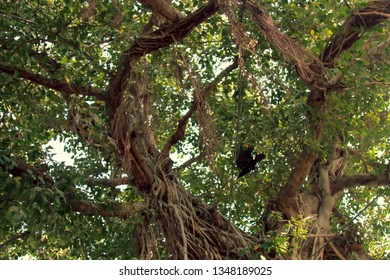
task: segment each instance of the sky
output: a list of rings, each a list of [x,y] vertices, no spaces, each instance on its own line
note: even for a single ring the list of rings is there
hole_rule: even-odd
[[[54,153],[53,158],[55,161],[60,162],[64,162],[66,166],[67,165],[73,165],[74,161],[71,154],[64,151],[65,145],[64,143],[53,139],[49,141],[48,146],[50,146],[54,149],[50,150]]]

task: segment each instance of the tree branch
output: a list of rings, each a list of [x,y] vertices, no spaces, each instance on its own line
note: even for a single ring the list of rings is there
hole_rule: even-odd
[[[318,165],[317,169],[319,173],[319,182],[321,191],[321,195],[320,206],[318,210],[318,215],[316,223],[322,228],[320,229],[328,231],[330,226],[330,218],[333,208],[335,204],[335,200],[331,193],[331,188],[329,180],[329,167],[325,167],[319,162],[316,164]]]
[[[20,177],[24,175],[25,173],[30,174],[29,172],[32,172],[36,178],[31,182],[34,184],[38,184],[39,182],[37,178],[40,178],[51,188],[53,187],[55,183],[53,178],[40,170],[34,166],[31,165],[19,159],[15,159],[15,163],[16,165],[11,168],[9,168],[3,165],[0,165],[1,169],[8,170],[9,173],[16,177]]]
[[[62,81],[55,79],[51,79],[15,66],[8,65],[0,62],[0,70],[5,73],[9,75],[17,75],[22,78],[30,81],[36,84],[67,94],[72,95],[74,94],[79,95],[94,96],[101,100],[106,101],[106,96],[104,91],[94,89],[90,86],[80,86]]]
[[[109,179],[100,179],[89,177],[83,180],[84,183],[88,185],[96,185],[105,187],[110,188],[115,188],[116,186],[123,185],[134,185],[133,179],[128,177],[119,178]]]
[[[181,20],[172,24],[163,26],[159,29],[153,32],[144,35],[135,40],[128,50],[123,53],[122,58],[118,66],[115,74],[108,87],[110,95],[109,99],[110,101],[109,106],[111,113],[115,112],[121,102],[121,95],[128,81],[129,76],[132,71],[132,65],[138,61],[143,56],[154,51],[158,50],[184,38],[197,26],[206,20],[217,12],[219,8],[216,0],[211,0],[206,4],[192,14]]]
[[[337,59],[346,51],[352,47],[354,43],[360,39],[362,34],[369,29],[389,19],[390,11],[390,2],[386,0],[368,2],[368,6],[358,11],[347,19],[344,23],[342,32],[334,37],[324,50],[321,56],[321,60],[326,68],[333,68]]]
[[[324,103],[324,93],[322,87],[324,80],[324,70],[320,61],[296,42],[280,31],[275,25],[270,15],[253,0],[246,0],[245,7],[254,22],[267,40],[275,46],[284,56],[288,60],[296,67],[301,78],[309,87],[311,91],[308,97],[307,104],[309,108],[308,115],[311,134],[316,142],[320,137],[322,132],[321,120],[315,117],[310,110],[315,112],[320,111]],[[279,194],[279,208],[282,209],[287,216],[292,216],[299,213],[299,207],[297,194],[316,158],[318,154],[312,148],[310,152],[307,146],[305,147],[299,159],[286,184]]]
[[[366,187],[375,187],[384,186],[388,184],[390,182],[388,182],[386,174],[382,174],[376,175],[372,174],[368,175],[364,174],[357,174],[359,175],[346,176],[339,179],[334,180],[330,183],[332,191],[332,195],[338,192],[348,188],[352,188],[361,186]]]

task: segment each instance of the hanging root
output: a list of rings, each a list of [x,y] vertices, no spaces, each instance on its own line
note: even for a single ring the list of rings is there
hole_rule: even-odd
[[[136,225],[134,230],[132,239],[133,243],[133,247],[135,248],[136,252],[140,259],[161,259],[156,245],[157,243],[156,236],[158,236],[158,232],[156,232],[151,224],[151,215],[148,213],[144,213],[142,222]]]
[[[252,0],[246,0],[245,4],[248,11],[254,22],[265,37],[270,42],[281,52],[286,60],[292,62],[296,68],[304,82],[311,85],[319,81],[323,77],[324,67],[320,61],[301,46],[279,30],[275,25],[270,15]]]
[[[234,259],[249,258],[240,249],[248,248],[256,239],[230,224],[227,219],[219,214],[214,208],[207,205],[198,198],[193,196],[184,189],[175,178],[173,174],[165,169],[166,161],[160,157],[155,165],[155,176],[150,198],[148,200],[149,208],[154,210],[155,216],[155,220],[150,222],[151,224],[156,223],[163,232],[162,245],[164,246],[165,258],[172,259]],[[143,225],[141,233],[140,231],[136,234],[143,234],[140,242],[142,250],[143,257],[157,258],[156,249],[157,244],[151,245],[152,240],[151,236],[155,234],[152,227]]]

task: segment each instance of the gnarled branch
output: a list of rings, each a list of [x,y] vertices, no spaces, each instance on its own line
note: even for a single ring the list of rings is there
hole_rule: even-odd
[[[326,68],[330,68],[334,67],[336,61],[340,56],[343,53],[352,47],[354,43],[360,39],[365,31],[389,19],[390,11],[390,2],[386,0],[371,1],[367,7],[363,8],[352,15],[344,22],[342,32],[334,36],[321,55],[321,60]]]
[[[104,91],[94,89],[90,86],[81,86],[66,82],[55,79],[51,79],[39,74],[34,73],[18,67],[5,64],[0,62],[0,71],[1,71],[9,75],[17,75],[22,78],[30,81],[36,84],[58,91],[65,94],[72,95],[74,94],[79,95],[94,96],[101,100],[106,101],[106,96]]]
[[[344,189],[358,187],[358,186],[371,187],[375,187],[384,186],[388,184],[390,182],[388,182],[386,174],[380,174],[376,175],[372,174],[359,174],[357,175],[345,176],[339,179],[338,179],[331,181],[331,183],[332,195]]]
[[[217,12],[219,8],[216,0],[210,0],[208,4],[205,5],[187,17],[179,21],[169,25],[164,25],[159,29],[151,33],[148,33],[136,39],[127,51],[123,53],[122,58],[118,66],[115,74],[109,85],[110,100],[109,107],[113,114],[121,103],[121,96],[132,70],[132,65],[138,61],[143,56],[154,51],[158,50],[184,38],[197,26],[206,20]]]

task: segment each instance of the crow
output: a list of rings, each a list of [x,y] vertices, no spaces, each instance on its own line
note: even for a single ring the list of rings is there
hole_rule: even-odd
[[[241,171],[237,178],[239,178],[245,175],[250,172],[250,171],[255,169],[257,163],[265,158],[265,154],[256,154],[254,158],[251,155],[254,148],[253,145],[244,144],[240,144],[239,149],[236,154],[236,158],[235,162],[237,167],[242,170]]]

